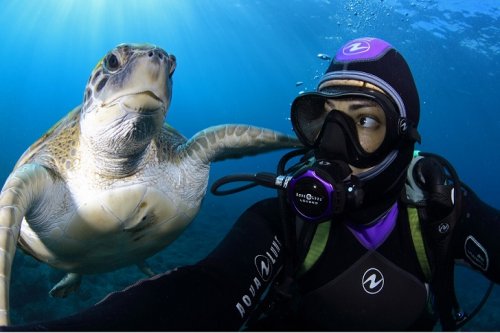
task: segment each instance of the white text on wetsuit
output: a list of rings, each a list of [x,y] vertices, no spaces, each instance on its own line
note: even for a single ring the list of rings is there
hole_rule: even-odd
[[[247,311],[247,310],[251,308],[255,300],[257,294],[262,287],[263,283],[267,282],[271,279],[274,267],[277,261],[281,248],[281,244],[276,236],[275,236],[269,248],[270,249],[263,254],[257,255],[254,259],[255,266],[257,273],[252,279],[248,288],[248,292],[244,294],[236,304],[236,308],[241,317],[243,319]]]

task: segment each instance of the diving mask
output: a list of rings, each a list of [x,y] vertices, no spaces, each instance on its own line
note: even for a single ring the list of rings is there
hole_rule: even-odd
[[[293,127],[298,137],[305,146],[316,149],[322,158],[345,161],[354,167],[365,168],[374,166],[381,162],[392,150],[397,149],[404,138],[416,139],[417,131],[412,131],[405,117],[401,117],[394,104],[385,94],[369,89],[354,89],[350,87],[343,88],[335,87],[328,87],[319,92],[301,94],[295,99],[291,108],[291,118]],[[384,112],[386,125],[386,132],[382,142],[374,151],[367,151],[360,143],[355,122],[350,116],[338,110],[327,110],[324,105],[328,100],[345,99],[344,98],[365,99],[376,102]]]

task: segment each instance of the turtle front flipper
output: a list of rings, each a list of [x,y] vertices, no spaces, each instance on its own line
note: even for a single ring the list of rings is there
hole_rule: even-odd
[[[10,284],[11,268],[14,257],[22,223],[24,217],[40,198],[50,185],[54,183],[49,171],[40,165],[26,164],[15,170],[8,178],[0,194],[0,325],[5,325],[9,324],[9,288]]]
[[[73,273],[69,273],[51,289],[49,293],[51,297],[63,298],[67,297],[69,294],[77,290],[81,284],[82,278],[82,274]]]
[[[180,148],[185,148],[187,153],[191,158],[199,160],[205,164],[230,158],[238,158],[272,151],[280,149],[299,147],[302,145],[297,138],[272,130],[264,128],[247,125],[237,124],[228,124],[224,125],[210,127],[197,133]]]

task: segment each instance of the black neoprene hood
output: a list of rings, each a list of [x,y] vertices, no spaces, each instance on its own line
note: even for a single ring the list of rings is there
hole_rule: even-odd
[[[313,92],[297,96],[292,104],[291,119],[295,130],[299,125],[293,123],[298,118],[294,107],[302,107],[301,112],[308,112],[312,115],[321,113],[320,109],[325,107],[320,103],[310,103],[310,110],[303,107],[302,99],[311,99],[311,95],[316,95],[320,98],[325,98],[325,94],[333,93],[332,98],[339,97],[343,94],[353,95],[365,89],[360,83],[366,85],[370,90],[374,86],[384,94],[392,103],[400,118],[405,120],[404,126],[411,128],[411,135],[400,137],[386,156],[379,159],[379,163],[368,170],[358,175],[363,184],[363,188],[365,193],[362,206],[356,219],[363,223],[375,215],[379,214],[392,205],[403,189],[407,167],[412,159],[415,142],[421,140],[416,129],[419,121],[420,109],[419,97],[412,73],[405,59],[392,45],[382,39],[365,37],[350,41],[339,49],[319,83],[317,92]],[[302,141],[300,130],[296,130],[297,135]],[[340,90],[340,94],[334,92],[336,87]],[[347,80],[353,80],[352,88]],[[315,119],[307,119],[312,123]]]

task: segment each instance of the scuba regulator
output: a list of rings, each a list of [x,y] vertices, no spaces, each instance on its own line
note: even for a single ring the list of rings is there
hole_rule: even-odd
[[[353,175],[349,166],[344,161],[322,159],[316,160],[311,155],[312,151],[305,149],[299,149],[288,153],[283,156],[278,165],[277,174],[267,173],[245,174],[227,176],[215,181],[211,188],[211,192],[215,195],[225,195],[239,192],[258,185],[278,189],[281,197],[285,193],[289,206],[293,212],[308,222],[317,223],[329,220],[333,217],[341,215],[346,210],[361,206],[364,194],[361,183],[357,177]],[[251,184],[224,191],[218,189],[227,183],[247,181]],[[286,164],[293,158],[303,154],[301,161],[285,171]]]

